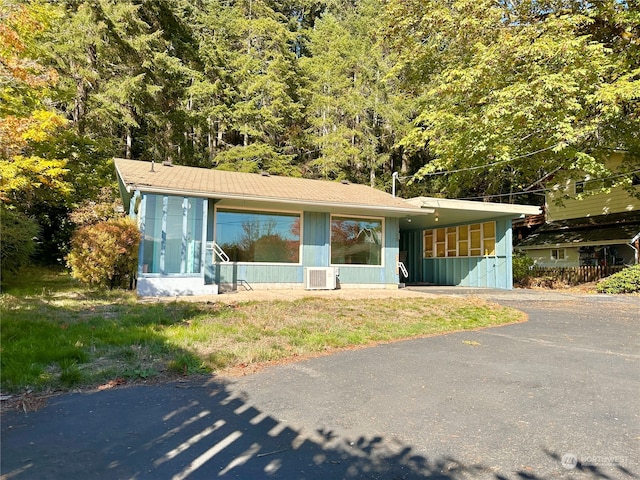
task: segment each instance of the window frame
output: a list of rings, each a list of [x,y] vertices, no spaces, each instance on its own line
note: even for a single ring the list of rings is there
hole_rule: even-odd
[[[367,216],[344,214],[337,214],[330,214],[329,225],[329,266],[344,267],[371,268],[385,268],[385,248],[386,226],[386,221],[385,217]],[[380,221],[381,227],[380,259],[380,264],[373,265],[371,264],[335,263],[332,262],[333,252],[332,227],[334,218],[343,218],[349,220]]]
[[[446,258],[497,257],[497,224],[495,220],[490,221],[471,224],[460,225],[453,227],[440,227],[431,229],[423,230],[423,258]],[[485,235],[488,223],[493,225],[493,236]],[[487,242],[491,242],[492,250],[488,250]],[[431,239],[431,249],[427,244],[429,236]],[[450,245],[451,240],[455,241],[455,245]]]
[[[566,248],[551,248],[550,251],[550,259],[556,261],[566,261],[567,259],[567,255]],[[554,252],[558,253],[562,252],[562,256],[561,258],[558,254],[554,256]]]
[[[293,217],[298,216],[300,228],[298,251],[298,262],[269,262],[247,261],[231,261],[229,262],[238,265],[268,265],[291,266],[302,266],[304,226],[303,227],[304,218],[303,211],[299,210],[285,210],[267,209],[219,205],[215,204],[214,209],[213,241],[217,243],[218,216],[219,210],[223,210],[235,212],[249,212],[257,214],[281,214]],[[213,264],[223,264],[215,254],[213,256]],[[212,249],[208,246],[211,242],[207,242],[207,251]]]

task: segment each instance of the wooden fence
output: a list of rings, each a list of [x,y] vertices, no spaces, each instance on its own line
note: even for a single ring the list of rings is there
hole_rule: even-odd
[[[532,277],[550,277],[556,280],[569,284],[574,285],[596,281],[609,276],[626,268],[625,266],[582,266],[578,267],[533,267],[531,274]]]

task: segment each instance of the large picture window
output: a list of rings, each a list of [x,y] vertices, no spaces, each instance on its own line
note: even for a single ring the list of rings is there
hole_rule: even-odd
[[[424,258],[441,257],[495,256],[496,243],[496,229],[495,222],[485,222],[485,223],[435,229],[425,231],[423,236],[424,246]]]
[[[383,223],[382,219],[359,218],[334,216],[331,221],[331,263],[337,265],[348,264],[381,266],[382,262],[382,255]]]
[[[215,241],[229,257],[232,262],[296,263],[300,262],[300,215],[296,213],[282,213],[228,209],[218,208],[216,215],[216,226]]]

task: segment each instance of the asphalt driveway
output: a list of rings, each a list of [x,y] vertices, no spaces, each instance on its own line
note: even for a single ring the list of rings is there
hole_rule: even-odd
[[[238,379],[201,379],[156,386],[142,386],[60,396],[35,413],[9,412],[1,418],[1,479],[49,479],[102,478],[171,479],[256,478],[309,479],[357,478],[388,479],[436,478],[453,479],[640,478],[640,298],[529,292],[474,291],[429,288],[427,294],[481,295],[523,310],[531,316],[527,323],[388,344],[275,367]]]

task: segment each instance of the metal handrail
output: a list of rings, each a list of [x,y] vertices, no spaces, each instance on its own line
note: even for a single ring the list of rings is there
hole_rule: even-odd
[[[229,257],[219,245],[214,241],[208,243],[210,243],[210,248],[220,260],[224,263],[228,263],[230,262],[230,258]]]
[[[408,271],[406,267],[403,262],[398,262],[397,265],[400,271],[406,279],[407,277],[408,279]]]

